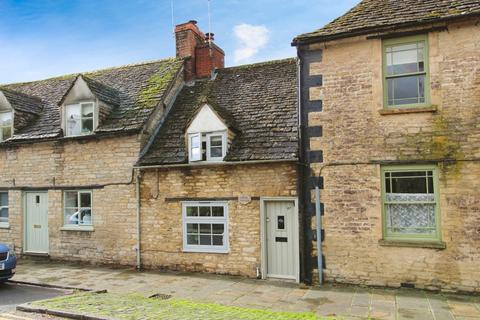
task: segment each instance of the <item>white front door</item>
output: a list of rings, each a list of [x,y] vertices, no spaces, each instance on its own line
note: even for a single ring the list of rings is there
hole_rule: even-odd
[[[49,247],[48,216],[48,197],[46,192],[27,192],[25,195],[25,247],[24,251],[28,253],[49,253]]]
[[[266,265],[267,277],[298,280],[299,261],[298,256],[299,252],[298,243],[298,216],[295,201],[266,201],[265,204],[266,251],[266,257],[267,261]]]

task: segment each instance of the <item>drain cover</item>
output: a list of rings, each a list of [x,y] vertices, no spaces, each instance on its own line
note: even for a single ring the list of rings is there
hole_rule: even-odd
[[[171,299],[172,295],[159,293],[155,293],[157,294],[154,294],[148,297],[151,298],[163,300]]]

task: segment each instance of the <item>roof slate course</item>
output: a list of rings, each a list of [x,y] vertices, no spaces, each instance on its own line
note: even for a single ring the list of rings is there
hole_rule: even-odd
[[[98,126],[95,133],[137,131],[141,129],[155,107],[162,99],[175,75],[181,68],[184,60],[172,58],[152,62],[113,68],[84,73],[82,75],[99,99],[114,102],[118,101],[116,97],[118,93],[119,103],[108,116],[103,123]],[[36,121],[18,132],[6,143],[35,140],[49,138],[59,138],[63,136],[61,128],[61,113],[59,104],[74,82],[79,75],[74,74],[39,81],[4,85],[7,90],[37,97],[41,99],[43,104],[43,110]]]
[[[365,34],[374,30],[389,27],[396,27],[420,24],[426,24],[439,21],[458,18],[475,15],[480,15],[480,0],[363,0],[359,4],[343,15],[319,29],[313,32],[303,34],[296,37],[293,41],[294,44],[304,41],[314,40],[317,41],[324,41],[335,38],[343,38],[351,36],[354,34]]]
[[[199,107],[209,102],[219,115],[230,119],[225,119],[230,125],[234,124],[237,130],[237,134],[226,156],[225,161],[282,160],[291,160],[297,158],[298,141],[297,116],[297,72],[295,58],[245,66],[220,69],[214,80],[197,81],[193,86],[186,86],[179,94],[150,148],[139,162],[143,165],[188,163],[188,155],[185,136],[185,131],[189,122],[197,112]]]

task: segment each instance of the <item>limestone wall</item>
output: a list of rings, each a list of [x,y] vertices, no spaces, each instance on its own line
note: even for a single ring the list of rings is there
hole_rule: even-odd
[[[308,126],[323,126],[323,136],[309,139],[310,150],[323,150],[323,162],[310,165],[316,174],[326,164],[336,162],[363,162],[368,164],[325,167],[322,172],[324,187],[321,194],[325,207],[325,235],[326,277],[328,281],[396,286],[406,283],[422,288],[453,290],[480,291],[480,197],[478,192],[480,185],[480,49],[480,26],[473,21],[448,24],[448,31],[428,33],[431,105],[438,110],[416,113],[380,113],[383,107],[382,70],[382,43],[380,39],[352,38],[324,44],[311,45],[309,50],[322,49],[323,59],[310,65],[310,75],[322,75],[323,85],[310,89],[310,100],[322,99],[324,111],[308,113]],[[378,243],[382,238],[381,193],[380,162],[404,163],[429,160],[438,164],[442,239],[446,244],[445,250],[407,247],[383,247]]]

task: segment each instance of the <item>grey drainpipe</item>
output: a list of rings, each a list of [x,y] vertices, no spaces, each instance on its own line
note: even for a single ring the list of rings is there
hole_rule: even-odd
[[[323,285],[323,262],[322,241],[321,234],[322,226],[320,206],[320,190],[317,181],[315,188],[315,195],[316,195],[315,199],[316,217],[316,223],[317,253],[318,267],[319,285]]]
[[[136,172],[136,230],[136,241],[137,239],[136,248],[136,266],[137,270],[141,270],[141,227],[140,223],[141,223],[140,215],[141,211],[140,192],[140,184],[141,176],[140,169],[137,169]]]

